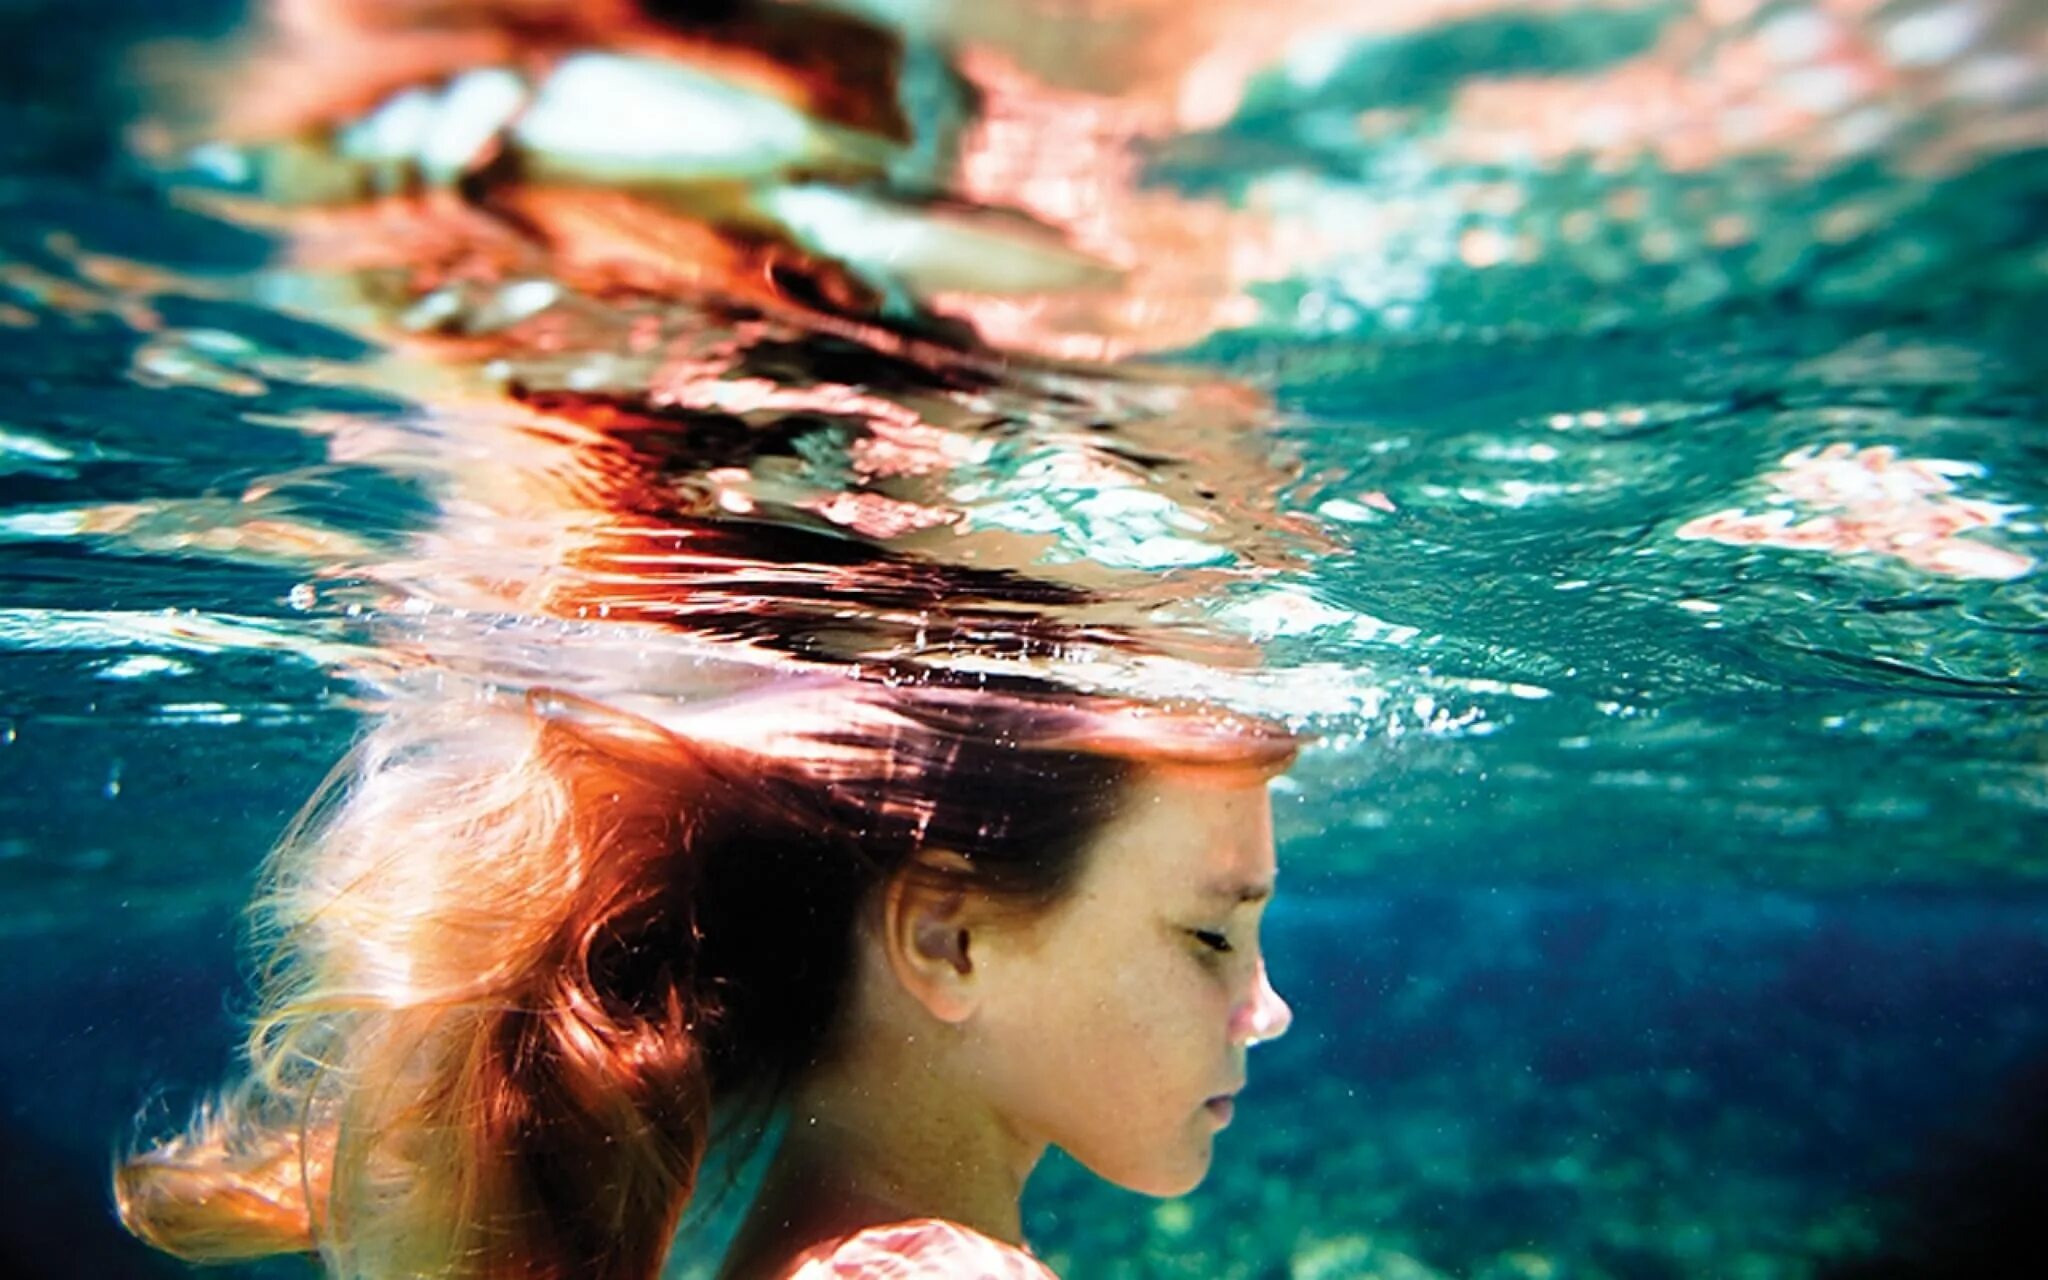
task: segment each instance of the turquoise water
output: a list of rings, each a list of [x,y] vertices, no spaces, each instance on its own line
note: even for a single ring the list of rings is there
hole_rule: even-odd
[[[1286,891],[1273,913],[1273,967],[1299,1018],[1262,1060],[1211,1183],[1183,1202],[1142,1202],[1056,1163],[1034,1185],[1026,1225],[1063,1276],[1517,1277],[2018,1276],[1990,1251],[2041,1242],[2048,1085],[2048,769],[2044,493],[2043,31],[2037,6],[2010,3],[1407,5],[1261,19],[1323,34],[1244,39],[1235,103],[1117,143],[1135,176],[1100,197],[1126,212],[1169,197],[1190,241],[1246,244],[1220,323],[1186,279],[1163,277],[1165,323],[1111,367],[947,359],[699,298],[591,297],[541,271],[456,289],[286,256],[283,233],[207,200],[223,173],[129,127],[166,110],[132,60],[138,43],[247,29],[235,6],[104,4],[104,25],[8,0],[0,116],[0,842],[0,1271],[22,1276],[173,1274],[112,1226],[103,1174],[138,1105],[174,1113],[228,1065],[238,1005],[237,918],[257,859],[381,701],[439,682],[692,698],[772,666],[854,667],[900,679],[1045,674],[1094,688],[1208,693],[1321,735],[1278,797]],[[565,560],[522,496],[600,487],[731,535],[715,562]],[[698,379],[656,406],[635,325],[699,353]],[[507,604],[494,578],[532,579],[602,606],[576,619]],[[945,339],[943,323],[900,315],[884,333]],[[1122,99],[1149,93],[1137,39]],[[475,344],[431,356],[415,341],[437,331]]]

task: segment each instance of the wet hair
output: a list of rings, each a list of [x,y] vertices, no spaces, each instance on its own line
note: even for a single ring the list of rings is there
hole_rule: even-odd
[[[150,1244],[190,1260],[220,1261],[316,1250],[332,1275],[644,1280],[658,1274],[721,1113],[772,1102],[823,1057],[850,983],[859,913],[895,875],[947,875],[1021,908],[1044,908],[1067,890],[1134,772],[1154,763],[1280,768],[1296,744],[1276,727],[1210,710],[1169,710],[1107,699],[882,686],[839,680],[657,720],[549,694],[396,712],[382,723],[275,853],[251,915],[266,959],[244,1074],[179,1136],[131,1154],[114,1171],[121,1221]]]

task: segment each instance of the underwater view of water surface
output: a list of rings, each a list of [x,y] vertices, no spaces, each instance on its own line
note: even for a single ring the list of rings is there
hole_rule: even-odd
[[[1199,1191],[1161,1202],[1116,1190],[1055,1155],[1025,1197],[1031,1244],[1061,1276],[1534,1280],[2037,1277],[2048,1262],[2048,387],[2048,17],[2034,0],[743,0],[729,2],[0,0],[0,965],[0,1275],[178,1276],[115,1222],[108,1176],[119,1151],[178,1122],[233,1065],[251,990],[242,914],[265,853],[361,733],[393,701],[565,693],[649,716],[789,679],[1040,686],[1227,705],[1313,736],[1275,792],[1282,873],[1265,946],[1295,1028],[1253,1056],[1250,1087]],[[711,1225],[674,1249],[672,1275],[712,1274]],[[220,1274],[313,1275],[311,1262],[269,1260]]]

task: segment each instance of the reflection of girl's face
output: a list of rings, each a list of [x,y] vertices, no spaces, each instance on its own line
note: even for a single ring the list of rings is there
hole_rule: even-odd
[[[1276,870],[1265,774],[1214,768],[1153,768],[1134,781],[1126,807],[1098,839],[1071,893],[1044,915],[978,937],[976,963],[988,982],[974,1067],[994,1106],[1022,1140],[1051,1142],[1114,1184],[1154,1195],[1180,1195],[1196,1186],[1208,1171],[1214,1134],[1229,1120],[1229,1097],[1245,1085],[1247,1044],[1282,1034],[1292,1015],[1268,981],[1259,945],[1259,922]]]

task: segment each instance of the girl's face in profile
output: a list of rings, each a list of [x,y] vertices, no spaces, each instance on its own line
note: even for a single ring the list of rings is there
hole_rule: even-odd
[[[1292,1016],[1267,979],[1258,931],[1276,871],[1266,773],[1206,767],[1152,767],[1133,782],[1127,804],[1091,848],[1072,892],[1044,914],[1000,930],[991,953],[979,1074],[999,1111],[1021,1137],[1056,1144],[1100,1176],[1129,1189],[1163,1197],[1186,1193],[1207,1175],[1215,1134],[1231,1120],[1232,1098],[1246,1083],[1246,1048],[1284,1032]]]

